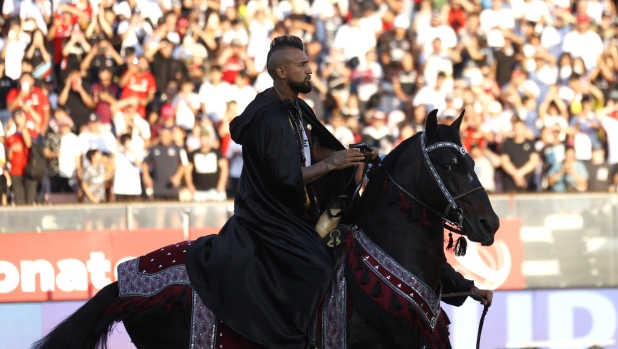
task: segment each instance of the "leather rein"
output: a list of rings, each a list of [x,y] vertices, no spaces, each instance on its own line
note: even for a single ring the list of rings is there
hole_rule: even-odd
[[[476,349],[480,349],[480,341],[482,333],[482,329],[484,324],[485,317],[488,311],[489,306],[488,304],[484,304],[482,315],[480,319],[478,330],[477,334]],[[470,292],[464,292],[444,294],[440,297],[442,298],[459,297],[466,296],[470,296],[475,297],[480,295],[476,294],[472,291]]]

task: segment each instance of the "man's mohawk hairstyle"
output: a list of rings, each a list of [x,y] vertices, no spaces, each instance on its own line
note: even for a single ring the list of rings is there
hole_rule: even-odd
[[[270,49],[268,53],[267,60],[268,61],[272,53],[273,53],[281,49],[288,48],[288,47],[300,49],[300,50],[304,51],[304,45],[301,39],[294,35],[283,35],[277,37],[273,39],[270,45]]]

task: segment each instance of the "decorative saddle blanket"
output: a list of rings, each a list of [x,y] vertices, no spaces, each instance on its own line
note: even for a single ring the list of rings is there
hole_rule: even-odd
[[[205,305],[191,286],[185,267],[186,248],[191,245],[192,240],[169,245],[140,257],[121,263],[118,267],[119,298],[126,298],[127,302],[122,302],[113,310],[121,312],[142,311],[150,306],[162,306],[161,303],[169,303],[163,307],[184,310],[191,309],[191,336],[189,349],[265,349],[264,347],[249,341],[216,319],[214,315]],[[317,324],[322,330],[322,346],[318,345],[319,349],[341,349],[346,347],[346,291],[343,264],[336,274],[337,278],[324,299],[317,318]],[[172,304],[169,299],[182,299],[181,304]]]
[[[350,294],[355,302],[354,307],[364,308],[367,313],[372,311],[368,309],[381,309],[380,313],[386,314],[382,320],[386,322],[394,322],[405,326],[390,326],[409,329],[400,333],[394,333],[395,341],[410,344],[410,339],[428,348],[442,349],[450,348],[448,328],[449,321],[440,306],[441,286],[435,291],[407,270],[383,251],[360,230],[350,229],[345,249],[347,267],[346,272],[348,282],[355,284],[348,286]],[[357,299],[362,300],[357,304]]]
[[[435,292],[391,258],[376,245],[360,230],[350,230],[345,248],[347,262],[340,267],[321,305],[316,318],[322,341],[316,345],[321,349],[346,349],[346,324],[351,302],[348,298],[353,289],[360,290],[369,299],[389,314],[405,320],[414,329],[414,335],[423,337],[428,348],[451,348],[448,336],[448,320],[440,307],[440,288]],[[140,312],[152,306],[191,311],[191,335],[189,349],[264,349],[263,347],[247,340],[219,321],[215,317],[192,288],[185,267],[186,251],[193,241],[186,241],[170,245],[118,265],[119,304],[114,311],[125,312]],[[346,274],[350,282],[355,281],[353,285],[347,285]]]

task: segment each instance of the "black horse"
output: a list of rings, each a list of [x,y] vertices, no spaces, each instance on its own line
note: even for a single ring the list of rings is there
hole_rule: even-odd
[[[459,130],[463,114],[450,126],[438,125],[435,110],[428,115],[425,131],[403,142],[367,175],[369,181],[353,216],[356,225],[339,229],[345,248],[346,260],[324,301],[317,322],[319,348],[353,349],[406,348],[449,348],[447,319],[440,307],[440,277],[444,261],[445,221],[452,229],[485,246],[491,245],[500,223],[473,169],[473,161],[462,147]],[[64,348],[69,349],[105,348],[108,336],[115,323],[122,321],[137,348],[218,348],[225,343],[224,348],[263,348],[244,339],[216,320],[192,289],[184,269],[184,250],[190,241],[165,247],[119,266],[119,281],[107,286],[35,345],[34,349]],[[457,241],[458,252],[463,253],[465,249],[465,238]]]

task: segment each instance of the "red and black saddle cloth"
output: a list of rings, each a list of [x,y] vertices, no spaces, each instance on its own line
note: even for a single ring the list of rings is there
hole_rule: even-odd
[[[124,262],[118,266],[119,301],[111,305],[107,311],[122,313],[142,313],[163,314],[168,311],[191,311],[191,336],[189,348],[194,349],[234,348],[257,349],[265,349],[260,346],[247,340],[217,320],[214,315],[203,303],[198,295],[191,287],[185,264],[187,250],[193,241],[186,241],[166,246],[135,259]]]
[[[387,330],[391,330],[390,334],[395,341],[407,347],[423,347],[435,349],[444,349],[451,348],[448,327],[450,322],[440,305],[441,297],[441,284],[437,290],[433,290],[418,278],[403,267],[366,236],[362,230],[354,230],[350,229],[345,249],[346,259],[346,274],[348,282],[348,294],[353,302],[353,307],[357,307],[365,313],[370,313],[380,318],[380,322],[387,324]]]

